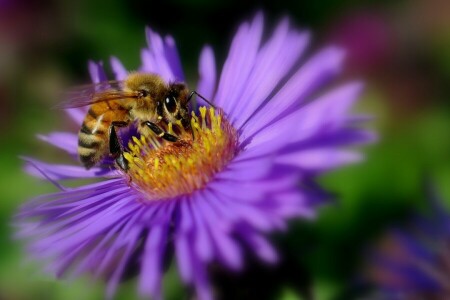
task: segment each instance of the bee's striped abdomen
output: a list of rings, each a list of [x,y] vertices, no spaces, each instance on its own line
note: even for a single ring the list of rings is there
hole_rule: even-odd
[[[114,121],[123,121],[126,119],[128,111],[121,105],[116,102],[100,102],[92,105],[89,110],[84,120],[78,135],[78,152],[80,160],[84,166],[88,169],[92,167],[100,161],[109,151],[109,135],[110,127]]]
[[[84,120],[78,136],[78,152],[80,160],[87,169],[93,167],[100,159],[104,155],[105,140],[107,137],[106,133],[109,125],[105,122],[104,117],[107,111],[103,111],[98,105],[92,105],[87,114]]]

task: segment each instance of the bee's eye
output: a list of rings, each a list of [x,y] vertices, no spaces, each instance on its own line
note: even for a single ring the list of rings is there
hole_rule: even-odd
[[[171,96],[167,97],[166,96],[165,102],[165,106],[168,112],[173,113],[176,111],[177,107],[177,105],[175,97]]]
[[[148,92],[145,90],[140,90],[139,92],[139,96],[142,98],[144,98],[148,96]]]

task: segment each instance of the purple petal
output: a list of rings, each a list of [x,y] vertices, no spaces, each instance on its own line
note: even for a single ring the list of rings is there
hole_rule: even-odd
[[[295,189],[295,190],[277,193],[271,197],[278,203],[278,207],[274,209],[274,213],[283,217],[284,218],[302,217],[308,219],[313,219],[316,215],[316,208],[308,202],[314,197],[304,192],[302,194],[299,190]]]
[[[295,115],[291,118],[285,118],[272,126],[267,127],[261,132],[260,132],[250,139],[245,149],[239,156],[237,160],[239,161],[244,160],[252,160],[267,155],[272,155],[289,144],[293,142],[292,139],[293,130],[292,129],[298,126],[292,119],[296,116]],[[287,139],[286,133],[291,132],[291,135]]]
[[[270,124],[252,138],[250,143],[246,149],[245,157],[257,157],[280,149],[287,144],[293,143],[313,137],[322,136],[327,131],[331,131],[339,129],[347,119],[347,112],[352,104],[357,100],[362,87],[360,83],[355,82],[340,87],[329,92],[315,101],[287,116]],[[289,139],[286,139],[284,132],[290,132]]]
[[[193,261],[196,270],[196,274],[194,283],[197,295],[199,300],[213,300],[212,292],[210,286],[207,273],[204,264],[195,260]]]
[[[111,279],[108,282],[106,293],[108,299],[112,299],[114,296],[126,266],[130,259],[135,249],[135,245],[138,243],[139,231],[135,229],[133,235],[132,231],[128,236],[129,240],[130,239],[129,243],[125,249],[120,261],[113,274]]]
[[[296,120],[299,124],[297,132],[294,141],[297,141],[317,134],[321,131],[331,131],[342,127],[347,120],[348,116],[348,112],[351,107],[358,99],[362,89],[362,84],[358,82],[353,82],[344,85],[332,90],[303,108],[298,110],[298,114],[289,118]]]
[[[104,250],[108,248],[111,249],[108,244],[113,241],[115,236],[120,232],[121,232],[121,228],[125,226],[124,230],[132,224],[130,219],[122,219],[116,224],[103,236],[99,236],[99,242],[95,246],[89,253],[85,255],[75,268],[74,273],[75,275],[79,275],[83,272],[88,272],[93,264],[97,266],[100,264],[96,257],[100,254],[99,253],[103,254]],[[96,272],[100,275],[100,270]],[[117,239],[114,240],[117,242]]]
[[[216,70],[214,54],[213,49],[209,46],[205,46],[202,51],[200,57],[199,68],[199,72],[200,76],[198,85],[197,90],[201,95],[207,99],[212,99],[209,101],[212,101],[215,90],[216,82]],[[199,102],[202,102],[202,99],[198,99]]]
[[[128,260],[129,256],[136,245],[136,243],[142,229],[134,223],[136,214],[139,215],[137,210],[136,210],[116,223],[123,222],[122,226],[118,227],[115,232],[115,228],[111,228],[104,234],[99,236],[99,238],[103,238],[103,236],[108,235],[111,231],[115,233],[102,249],[98,249],[98,251],[93,253],[95,261],[93,263],[95,267],[94,273],[97,278],[101,275],[104,277],[109,277],[111,281],[116,281],[122,275],[121,273],[124,267],[124,260]],[[108,282],[108,288],[113,290],[115,286],[114,282]],[[110,270],[114,267],[114,271]]]
[[[165,41],[164,45],[165,53],[167,60],[174,75],[176,81],[182,81],[184,80],[184,76],[182,66],[176,45],[175,41],[172,36],[166,36],[164,40]]]
[[[270,263],[274,263],[278,262],[278,256],[274,248],[267,241],[267,240],[255,231],[251,229],[242,226],[238,232],[244,241],[248,244],[252,251],[257,255],[264,261]]]
[[[229,234],[219,230],[213,226],[215,224],[209,224],[210,234],[214,242],[216,251],[217,251],[219,259],[221,262],[231,269],[238,270],[242,268],[243,264],[242,257],[242,253],[236,241],[231,238]]]
[[[115,179],[106,180],[95,183],[82,186],[66,191],[43,195],[37,197],[27,203],[22,207],[22,211],[33,211],[37,206],[54,205],[55,203],[59,204],[64,203],[70,203],[74,200],[69,199],[72,195],[77,197],[81,194],[97,193],[100,194],[105,191],[112,190],[119,188],[128,187],[123,184],[123,178],[119,178]],[[80,198],[75,198],[75,201]]]
[[[209,188],[216,194],[221,195],[228,198],[239,201],[244,201],[255,202],[261,200],[265,193],[264,189],[258,189],[259,185],[255,187],[254,182],[227,181],[219,181],[214,181],[209,184]],[[237,194],[236,191],[240,191]]]
[[[324,148],[322,149],[314,149],[293,153],[281,155],[277,155],[276,162],[280,164],[293,165],[297,166],[305,170],[312,171],[326,171],[348,164],[360,161],[362,158],[361,154],[350,151],[338,150],[334,148]]]
[[[253,180],[264,177],[270,170],[272,166],[273,160],[270,156],[256,159],[243,161],[234,161],[230,162],[226,169],[216,175],[216,179],[222,180],[241,181],[246,181]]]
[[[192,283],[194,275],[194,268],[192,264],[192,257],[190,244],[188,236],[185,234],[179,234],[175,236],[175,247],[177,263],[181,278],[182,278],[183,282],[188,283]]]
[[[233,211],[229,209],[225,206],[223,201],[221,200],[220,195],[215,194],[211,189],[203,189],[204,197],[207,201],[200,202],[204,205],[205,208],[208,204],[212,211],[216,211],[218,219],[213,219],[208,218],[210,224],[217,224],[219,229],[222,231],[227,231],[228,227],[227,224],[232,224],[236,223],[239,219],[237,214]],[[219,226],[224,222],[225,226]],[[217,221],[220,220],[220,222]]]
[[[215,103],[219,106],[226,112],[230,112],[235,105],[237,105],[238,101],[243,101],[240,96],[245,88],[248,76],[251,71],[260,44],[263,28],[263,19],[262,14],[257,14],[250,26],[244,23],[240,28],[234,39],[231,47],[229,56],[226,61],[224,66],[215,100]]]
[[[44,178],[42,171],[49,178],[56,181],[61,180],[68,179],[91,178],[96,178],[102,176],[113,175],[108,170],[97,168],[93,168],[87,171],[85,168],[76,166],[69,165],[53,164],[48,164],[29,158],[23,158],[29,163],[25,165],[25,171],[29,174],[36,177],[40,178]]]
[[[361,145],[375,142],[377,139],[377,135],[371,131],[367,130],[363,130],[354,128],[339,128],[338,130],[334,130],[330,132],[321,132],[305,140],[297,142],[283,149],[283,153],[295,151],[301,151],[307,149],[322,147],[329,147],[333,146],[335,147],[357,145]]]
[[[179,200],[180,219],[179,223],[180,223],[179,227],[179,231],[183,233],[186,233],[191,231],[193,227],[193,220],[192,216],[190,212],[190,203],[191,199],[186,197],[184,197]]]
[[[309,33],[300,34],[288,32],[288,24],[287,20],[280,24],[272,38],[261,50],[258,56],[252,71],[252,75],[247,82],[247,86],[241,97],[241,101],[228,113],[231,115],[236,115],[236,119],[235,126],[239,128],[243,125],[248,118],[252,116],[255,112],[281,82],[303,53],[309,41]]]
[[[168,82],[176,80],[176,77],[172,71],[169,63],[166,58],[164,43],[161,37],[157,34],[153,32],[150,28],[146,28],[146,34],[148,46],[148,51],[146,55],[150,57],[145,60],[143,60],[144,64],[143,66],[144,70],[153,71],[158,74],[162,76]],[[148,67],[145,63],[149,62],[153,64]]]
[[[166,243],[165,242],[167,235],[167,228],[166,224],[161,226],[156,226],[151,229],[148,235],[143,255],[143,259],[141,273],[139,281],[139,288],[142,295],[152,295],[152,298],[157,299],[162,299],[161,291],[162,267],[163,256]]]
[[[60,278],[65,275],[73,264],[82,251],[87,247],[89,243],[88,242],[84,242],[79,244],[72,248],[67,250],[64,256],[61,257],[56,261],[47,267],[47,272],[52,273],[58,278]]]
[[[105,81],[109,80],[108,79],[104,70],[102,61],[97,63],[93,61],[89,61],[88,66],[88,67],[92,82],[97,83]]]
[[[207,231],[207,224],[208,220],[204,218],[197,206],[201,201],[208,201],[202,198],[202,193],[198,193],[196,198],[192,200],[191,214],[192,214],[195,221],[195,238],[193,248],[194,246],[195,251],[200,259],[204,262],[208,262],[212,260],[213,256],[213,250],[211,238]]]
[[[287,173],[277,174],[271,173],[270,176],[253,181],[243,182],[239,181],[219,182],[213,182],[209,184],[209,188],[213,189],[213,193],[222,193],[231,199],[241,201],[248,202],[246,201],[252,202],[252,195],[259,195],[258,191],[263,195],[269,192],[278,192],[282,190],[289,189],[300,181],[300,176],[297,174],[285,174]],[[239,189],[239,193],[234,192]],[[240,196],[242,192],[244,196]]]
[[[82,123],[85,117],[87,112],[85,109],[81,108],[72,108],[70,109],[65,109],[65,111],[69,116],[77,125],[81,126]]]
[[[88,217],[81,221],[79,220],[76,222],[69,219],[73,224],[69,227],[63,230],[61,230],[47,237],[41,239],[37,242],[35,244],[36,249],[46,248],[52,245],[52,248],[46,250],[46,254],[56,253],[85,241],[91,237],[106,231],[118,221],[135,209],[135,207],[127,204],[135,198],[132,196],[119,195],[120,197],[113,198],[116,202],[101,211],[96,210],[94,214],[90,214]]]
[[[209,197],[208,196],[208,192],[200,192],[205,194],[201,196],[194,196],[204,200],[200,201],[196,201],[195,208],[203,219],[205,219],[204,224],[211,224],[215,222],[216,226],[223,232],[230,232],[232,228],[233,224],[228,217],[221,214],[221,210],[215,206],[211,205],[211,201],[215,200]]]
[[[161,202],[157,204],[159,207],[156,218],[160,220],[164,217],[165,221],[157,224],[153,223],[148,228],[150,231],[147,237],[144,251],[140,278],[139,279],[139,289],[143,295],[152,295],[153,298],[160,299],[161,297],[161,282],[163,270],[162,265],[166,245],[166,241],[171,217],[174,207],[174,202]]]
[[[236,242],[231,237],[228,232],[224,232],[218,225],[217,227],[218,220],[212,220],[209,218],[204,218],[206,226],[208,229],[211,238],[215,246],[215,249],[219,259],[226,265],[230,268],[237,270],[242,267],[242,255],[241,251]],[[218,214],[225,218],[231,219],[237,217],[236,213],[230,209],[223,205],[223,201],[218,198],[214,195],[205,191],[205,199],[208,199],[210,204],[214,206],[220,213]]]
[[[264,211],[260,209],[256,206],[252,204],[248,204],[237,202],[230,202],[229,200],[228,206],[229,204],[229,209],[233,210],[237,214],[238,214],[241,220],[246,222],[254,228],[261,231],[268,231],[274,228],[272,221],[269,215],[264,213]]]
[[[140,69],[141,71],[151,73],[158,73],[159,69],[158,71],[153,55],[149,49],[146,48],[141,50],[141,57],[142,65]]]
[[[113,56],[110,60],[111,67],[113,71],[115,76],[114,76],[116,80],[123,80],[127,77],[128,73],[128,72],[118,58],[117,58]]]
[[[78,140],[78,136],[72,133],[64,132],[53,132],[53,133],[46,135],[38,135],[38,138],[65,151],[70,154],[74,156],[78,155],[77,154]]]
[[[340,49],[334,48],[327,48],[316,55],[311,59],[291,77],[288,81],[267,104],[258,112],[254,114],[243,128],[245,137],[249,137],[253,135],[262,128],[269,126],[276,120],[282,118],[283,114],[290,110],[298,108],[301,103],[305,101],[306,97],[318,87],[322,85],[332,77],[337,74],[341,67],[344,55]]]

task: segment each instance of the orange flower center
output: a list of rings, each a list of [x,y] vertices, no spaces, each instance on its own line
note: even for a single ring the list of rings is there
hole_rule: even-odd
[[[191,124],[192,132],[184,129],[181,123],[175,124],[177,133],[173,132],[172,123],[168,126],[167,131],[178,136],[181,140],[175,143],[166,141],[154,135],[146,136],[142,135],[140,139],[133,137],[129,144],[129,151],[124,154],[129,163],[128,175],[131,180],[131,185],[146,195],[146,199],[153,200],[159,200],[170,199],[181,195],[188,194],[202,188],[235,156],[238,142],[237,133],[221,111],[217,112],[212,108],[200,107],[198,116],[192,112]]]

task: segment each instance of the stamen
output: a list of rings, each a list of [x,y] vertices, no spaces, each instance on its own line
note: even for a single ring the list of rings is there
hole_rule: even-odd
[[[128,146],[129,152],[123,153],[129,164],[128,176],[130,176],[132,186],[146,195],[145,199],[160,200],[168,199],[193,192],[204,187],[236,154],[238,140],[236,131],[224,116],[221,111],[217,112],[214,108],[201,107],[199,116],[192,112],[191,125],[192,132],[184,129],[180,121],[169,125],[164,129],[180,138],[180,141],[174,143],[166,141],[154,135],[146,136],[142,135],[140,139],[133,137]]]

